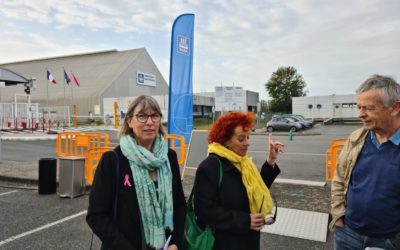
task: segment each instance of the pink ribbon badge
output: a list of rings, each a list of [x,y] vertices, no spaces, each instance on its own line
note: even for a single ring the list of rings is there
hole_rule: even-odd
[[[130,186],[132,186],[129,180],[129,175],[127,174],[125,175],[124,186],[132,187]]]

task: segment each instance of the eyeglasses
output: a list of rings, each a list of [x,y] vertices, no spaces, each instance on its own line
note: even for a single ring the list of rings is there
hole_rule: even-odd
[[[142,123],[146,123],[147,122],[149,117],[151,117],[152,122],[159,122],[161,119],[161,115],[157,113],[152,113],[154,114],[149,115],[142,113],[140,113],[132,116],[135,116],[138,121]]]
[[[273,202],[275,205],[275,210],[273,216],[267,217],[265,220],[265,224],[267,225],[271,225],[275,223],[277,215],[277,209],[278,205],[274,195],[272,195]],[[260,211],[258,212],[261,212],[264,200],[264,195],[263,198],[260,208]]]

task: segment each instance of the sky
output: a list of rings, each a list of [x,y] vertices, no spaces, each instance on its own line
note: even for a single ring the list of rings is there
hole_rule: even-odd
[[[372,74],[390,75],[400,82],[400,0],[284,0],[280,1],[268,0],[220,0],[216,1],[204,0],[171,0],[167,1],[155,0],[67,0],[63,1],[41,0],[0,0],[0,63],[12,62],[115,49],[126,50],[145,47],[168,83],[171,35],[172,24],[175,18],[184,13],[195,13],[193,80],[193,92],[213,91],[215,86],[241,86],[247,90],[259,92],[261,99],[269,99],[264,86],[274,71],[283,66],[294,66],[303,77],[307,85],[305,89],[308,96],[340,94],[353,94],[358,86]]]

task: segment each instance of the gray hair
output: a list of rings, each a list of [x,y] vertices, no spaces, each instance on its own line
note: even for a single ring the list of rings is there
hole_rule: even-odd
[[[390,107],[400,100],[400,85],[392,78],[388,76],[384,76],[376,74],[377,75],[373,75],[366,80],[356,91],[357,95],[370,90],[375,90],[379,91],[382,99],[382,103],[383,103],[385,107]]]
[[[162,117],[162,113],[159,105],[156,100],[152,97],[151,96],[141,95],[134,99],[134,100],[130,105],[127,112],[123,122],[123,124],[119,132],[119,137],[126,135],[131,135],[133,138],[134,136],[133,130],[129,127],[128,123],[133,116],[133,113],[136,108],[136,107],[140,106],[140,111],[150,108],[154,110],[156,112]],[[166,134],[162,124],[160,124],[160,128],[159,130],[160,134],[164,136]]]

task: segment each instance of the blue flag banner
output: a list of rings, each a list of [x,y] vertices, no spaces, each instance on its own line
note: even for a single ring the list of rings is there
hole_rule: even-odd
[[[65,81],[67,84],[68,86],[71,81],[68,75],[65,70],[64,68],[64,77]]]
[[[168,134],[184,135],[186,143],[189,143],[190,138],[193,127],[193,94],[192,79],[193,57],[193,44],[194,22],[194,14],[183,14],[175,19],[172,29],[171,46],[170,69],[169,94],[168,119]]]

